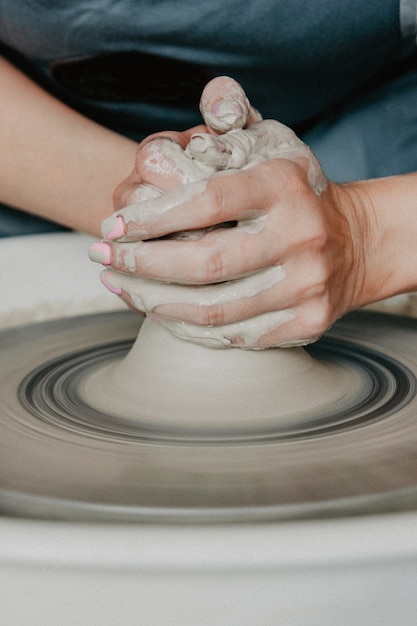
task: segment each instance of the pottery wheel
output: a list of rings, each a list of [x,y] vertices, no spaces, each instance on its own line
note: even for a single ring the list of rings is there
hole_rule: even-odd
[[[148,419],[130,420],[89,407],[78,391],[87,372],[124,358],[138,332],[138,318],[127,312],[84,316],[25,326],[0,333],[1,358],[0,369],[0,510],[1,514],[48,519],[163,522],[245,522],[371,514],[416,509],[417,505],[417,320],[362,311],[345,316],[317,343],[307,349],[316,360],[354,370],[361,381],[360,390],[335,410],[317,411],[306,421],[270,425],[257,431],[206,432],[155,426]]]

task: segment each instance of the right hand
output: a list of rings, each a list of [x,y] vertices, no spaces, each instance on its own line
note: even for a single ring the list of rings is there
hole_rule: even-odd
[[[215,138],[212,133],[197,133],[181,154],[181,158],[195,157],[191,162],[198,168],[208,167],[210,172],[227,169],[225,176],[213,175],[201,181],[197,175],[185,185],[175,185],[166,195],[127,206],[104,223],[104,234],[114,242],[105,243],[109,248],[109,263],[117,272],[105,272],[105,281],[134,309],[156,314],[162,324],[183,338],[206,345],[235,346],[250,348],[305,344],[314,340],[350,306],[350,295],[345,280],[351,272],[352,243],[345,219],[341,214],[334,185],[329,185],[317,160],[310,150],[288,127],[270,120],[255,123],[244,129],[236,129]],[[192,231],[194,241],[185,243],[154,240],[172,235],[180,231]],[[207,232],[225,222],[235,222],[236,228]]]

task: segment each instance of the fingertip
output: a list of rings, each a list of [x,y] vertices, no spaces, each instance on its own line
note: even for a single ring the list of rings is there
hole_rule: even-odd
[[[104,265],[110,265],[112,253],[111,252],[111,247],[105,242],[95,242],[90,246],[88,251],[88,255],[91,261],[103,264]]]
[[[107,271],[103,271],[100,276],[100,279],[102,283],[107,290],[116,295],[121,296],[123,292],[121,288],[118,286],[114,284],[114,278],[112,272]]]
[[[243,89],[239,83],[230,77],[222,76],[214,79],[208,83],[203,91],[200,104],[200,109],[203,116],[208,127],[218,132],[222,133],[237,128],[243,128],[247,121],[250,110],[250,104]]]
[[[110,240],[115,240],[121,238],[126,234],[126,230],[124,221],[121,215],[113,215],[103,221],[102,226],[102,233],[104,238]]]

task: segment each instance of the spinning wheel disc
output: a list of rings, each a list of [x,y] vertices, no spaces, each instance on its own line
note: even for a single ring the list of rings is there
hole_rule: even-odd
[[[161,430],[144,420],[135,423],[90,408],[77,392],[86,370],[123,358],[138,331],[138,320],[128,312],[79,317],[18,328],[0,333],[2,356],[0,367],[0,512],[28,517],[126,521],[189,522],[255,521],[357,515],[417,508],[417,407],[416,403],[417,359],[417,321],[361,311],[341,319],[322,340],[310,348],[310,353],[318,359],[360,372],[361,388],[343,407],[312,416],[308,423],[281,426],[246,434]]]

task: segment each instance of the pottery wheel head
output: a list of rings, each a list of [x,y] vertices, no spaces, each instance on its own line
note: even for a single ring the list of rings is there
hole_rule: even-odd
[[[183,521],[241,521],[366,513],[399,508],[413,508],[416,502],[417,470],[410,457],[415,449],[416,330],[414,321],[361,312],[347,316],[327,335],[308,349],[243,353],[239,350],[215,351],[182,342],[185,351],[174,351],[170,336],[162,329],[146,326],[135,342],[139,323],[133,315],[124,312],[62,320],[4,331],[0,337],[3,357],[0,372],[1,393],[4,398],[0,418],[0,511],[39,517],[79,519]]]

